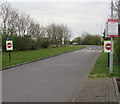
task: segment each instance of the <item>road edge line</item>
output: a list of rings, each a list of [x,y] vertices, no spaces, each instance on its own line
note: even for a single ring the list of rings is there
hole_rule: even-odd
[[[88,79],[87,77],[82,84],[80,88],[79,86],[79,88],[75,95],[72,99],[72,102],[76,102],[75,101],[80,91],[83,87],[85,84],[85,83]]]
[[[119,90],[117,85],[117,81],[116,81],[115,77],[111,78],[113,79],[113,82],[115,87],[115,91],[117,99],[118,102],[119,93]]]

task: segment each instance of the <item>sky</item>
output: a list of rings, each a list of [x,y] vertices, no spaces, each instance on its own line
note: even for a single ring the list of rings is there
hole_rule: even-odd
[[[72,39],[78,36],[81,36],[83,32],[86,32],[97,35],[101,34],[105,26],[105,23],[110,16],[110,0],[7,0],[7,2],[10,2],[13,7],[19,10],[21,10],[25,12],[26,14],[30,14],[30,15],[33,19],[37,21],[44,26],[54,23],[59,24],[64,24],[71,28],[72,32]]]

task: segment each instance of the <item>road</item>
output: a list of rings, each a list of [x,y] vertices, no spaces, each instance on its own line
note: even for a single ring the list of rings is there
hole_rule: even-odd
[[[87,48],[86,48],[65,54],[35,62],[23,65],[6,70],[5,69],[2,73],[3,89],[2,88],[3,94],[3,102],[72,102],[76,95],[78,91],[82,86],[87,78],[88,75],[95,63],[100,53],[101,48],[97,46],[87,46]]]

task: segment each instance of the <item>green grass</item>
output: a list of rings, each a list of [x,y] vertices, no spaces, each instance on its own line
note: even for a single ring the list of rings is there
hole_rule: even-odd
[[[117,69],[119,69],[118,66],[119,68],[118,64],[117,59],[118,58],[114,57],[114,69],[113,67],[114,71],[113,69],[113,75],[110,75],[109,73],[108,60],[108,54],[104,53],[101,53],[101,54],[96,63],[92,71],[88,77],[91,78],[95,78],[108,77],[120,77],[120,71]]]
[[[26,62],[35,60],[40,59],[47,57],[56,55],[69,52],[72,51],[82,48],[85,48],[82,46],[69,46],[65,47],[61,47],[53,48],[44,49],[36,50],[22,51],[16,51],[11,53],[12,58],[10,62],[8,56],[9,53],[7,52],[3,52],[2,55],[2,68],[3,68],[14,65]]]

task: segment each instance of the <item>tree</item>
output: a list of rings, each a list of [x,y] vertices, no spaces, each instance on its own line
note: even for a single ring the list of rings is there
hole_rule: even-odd
[[[114,7],[115,17],[116,19],[120,20],[120,1],[118,0],[116,0]]]
[[[10,19],[11,15],[12,11],[11,13],[11,8],[10,4],[6,3],[2,3],[4,4],[1,4],[0,9],[0,17],[1,17],[3,22],[2,23],[2,30],[4,35],[7,36],[9,31],[9,27],[8,24],[12,21]]]
[[[27,50],[31,49],[46,48],[48,47],[50,43],[53,45],[58,46],[62,45],[64,41],[64,44],[68,44],[67,43],[70,39],[71,34],[71,30],[69,29],[67,25],[60,24],[56,24],[54,23],[50,25],[46,26],[48,27],[43,27],[40,23],[31,18],[30,15],[27,14],[23,12],[13,8],[10,4],[11,3],[4,2],[6,3],[1,4],[0,9],[0,16],[2,19],[2,24],[0,24],[0,33],[1,33],[3,37],[2,40],[3,44],[2,46],[4,51],[5,49],[5,40],[9,37],[13,39],[14,39],[14,48],[17,50]],[[15,43],[15,42],[19,42],[20,44]]]
[[[71,41],[73,42],[71,43],[75,43],[74,42],[78,44],[79,45],[80,45],[82,40],[81,37],[77,37]]]
[[[47,26],[46,30],[47,34],[48,37],[51,42],[52,45],[56,45],[56,46],[64,44],[64,45],[67,44],[67,43],[70,39],[71,35],[71,31],[67,26],[63,25],[55,24],[54,23],[52,24],[48,26]]]
[[[66,25],[67,26],[63,26],[63,41],[64,45],[68,44],[68,40],[69,42],[72,34],[72,33],[71,29]]]
[[[82,44],[85,45],[100,45],[101,41],[101,37],[97,35],[92,35],[86,32],[82,34]]]

